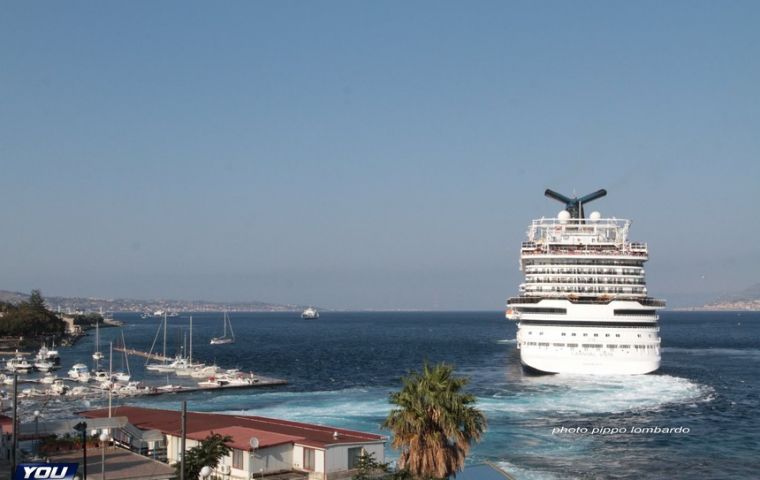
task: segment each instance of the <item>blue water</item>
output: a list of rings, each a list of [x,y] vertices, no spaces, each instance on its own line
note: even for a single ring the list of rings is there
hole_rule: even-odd
[[[174,395],[128,400],[132,403],[176,409],[184,398],[193,410],[246,412],[389,434],[379,427],[390,408],[386,396],[399,386],[400,377],[426,360],[452,362],[459,373],[471,377],[470,385],[490,423],[483,442],[473,449],[470,461],[494,460],[520,479],[609,478],[757,478],[760,473],[760,417],[757,413],[760,401],[760,313],[720,313],[662,312],[661,321],[663,364],[658,374],[625,377],[529,376],[522,372],[514,341],[516,327],[499,313],[326,313],[318,320],[303,320],[294,314],[273,313],[231,314],[238,340],[235,345],[209,346],[208,338],[221,332],[221,314],[194,314],[195,357],[289,380],[289,386],[272,389]],[[124,329],[128,346],[148,350],[160,320],[142,319],[130,314],[118,316],[128,324]],[[656,427],[688,427],[689,433],[674,434],[630,433],[610,435],[553,434],[553,428],[633,428]],[[64,355],[65,368],[92,353],[93,337],[86,337]],[[184,318],[170,319],[170,349],[177,345],[188,322]],[[104,343],[118,334],[118,329],[102,329]],[[130,360],[139,377],[140,358]]]

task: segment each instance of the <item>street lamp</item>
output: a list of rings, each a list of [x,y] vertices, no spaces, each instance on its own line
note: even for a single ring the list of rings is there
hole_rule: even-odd
[[[109,435],[105,430],[100,434],[99,438],[101,442],[102,452],[102,459],[101,463],[102,469],[102,480],[106,480],[105,455],[105,450],[106,444],[109,439]]]
[[[37,453],[39,456],[39,447],[41,443],[39,437],[38,420],[39,422],[40,411],[36,409],[33,413],[34,418],[35,422],[35,441],[37,445]]]
[[[38,422],[40,414],[40,412],[39,410],[35,410],[33,413],[33,414],[35,421],[35,436],[38,436]]]
[[[258,437],[250,437],[249,444],[251,448],[250,466],[249,466],[252,476],[254,471],[255,450],[259,447],[260,443]],[[262,477],[263,479],[263,469],[261,469]]]
[[[201,468],[200,473],[201,478],[206,479],[210,476],[212,470],[209,466],[205,466]]]

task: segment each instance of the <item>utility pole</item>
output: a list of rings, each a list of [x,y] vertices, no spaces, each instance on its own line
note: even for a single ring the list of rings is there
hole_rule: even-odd
[[[13,433],[11,459],[11,471],[14,476],[17,465],[17,459],[18,437],[19,433],[18,429],[19,425],[18,418],[18,373],[14,370],[13,385],[13,411],[12,415],[13,427]]]
[[[87,423],[83,421],[75,425],[74,429],[80,432],[82,436],[83,454],[82,462],[83,470],[83,479],[86,480],[87,478],[87,451],[86,447],[87,443]]]
[[[181,420],[181,427],[180,456],[180,480],[185,480],[185,459],[186,437],[186,428],[187,406],[187,401],[182,401]]]

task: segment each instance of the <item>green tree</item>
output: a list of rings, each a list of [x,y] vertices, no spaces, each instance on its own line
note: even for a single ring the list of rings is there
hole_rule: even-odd
[[[382,463],[376,460],[374,453],[369,453],[363,452],[356,467],[357,471],[353,476],[351,480],[371,480],[391,471],[388,463]]]
[[[424,479],[448,477],[463,468],[465,459],[473,443],[480,440],[487,424],[485,416],[475,406],[475,396],[463,391],[469,380],[465,377],[453,376],[453,366],[443,363],[431,367],[426,361],[421,373],[413,372],[402,379],[403,385],[401,391],[390,394],[390,402],[395,405],[382,425],[393,432],[392,448],[400,450],[399,467],[408,472],[414,477]]]
[[[44,299],[39,290],[33,290],[28,301],[21,302],[17,305],[6,304],[2,305],[3,315],[0,319],[0,336],[32,337],[34,339],[44,336],[61,336],[65,331],[65,323],[55,314],[46,309]]]
[[[30,298],[28,302],[29,307],[34,311],[39,312],[47,312],[47,308],[46,308],[44,299],[39,289],[35,289],[31,291]]]
[[[195,446],[185,452],[185,478],[179,480],[195,480],[199,479],[201,469],[205,466],[216,468],[221,458],[227,455],[232,451],[228,444],[232,441],[232,437],[211,432],[211,434]],[[180,464],[178,462],[175,466],[177,474],[177,478],[179,479]]]

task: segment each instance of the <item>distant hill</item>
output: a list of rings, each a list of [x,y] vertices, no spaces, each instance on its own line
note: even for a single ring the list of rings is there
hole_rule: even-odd
[[[30,294],[25,294],[18,292],[8,291],[4,290],[0,290],[0,302],[6,302],[10,303],[17,304],[28,299]]]
[[[160,310],[172,312],[198,312],[203,311],[214,312],[226,310],[231,311],[282,311],[286,312],[303,310],[304,306],[296,305],[288,305],[257,301],[228,303],[199,300],[188,301],[182,300],[160,299],[147,300],[143,299],[106,299],[86,297],[69,297],[49,296],[42,292],[47,304],[50,309],[64,312],[85,311],[100,311],[137,312],[154,312]],[[28,299],[28,294],[4,290],[0,290],[0,301],[14,303],[18,303]]]
[[[718,299],[705,305],[702,309],[709,310],[760,310],[760,282],[734,294],[725,295]]]

